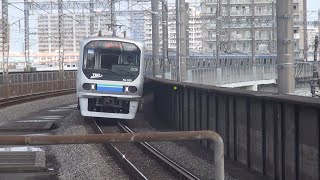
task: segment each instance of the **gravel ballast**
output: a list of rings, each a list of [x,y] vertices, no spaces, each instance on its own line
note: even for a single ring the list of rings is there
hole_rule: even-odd
[[[58,145],[54,146],[46,146],[42,147],[46,150],[47,166],[58,172],[58,179],[63,180],[81,180],[124,179],[129,179],[125,172],[121,168],[103,148],[101,145]],[[16,105],[0,109],[0,124],[17,120],[23,119],[31,114],[35,114],[59,107],[64,107],[78,102],[75,94],[70,95],[67,95],[44,99]],[[56,135],[69,135],[93,133],[88,121],[85,121],[78,110],[74,109],[71,114],[65,117],[58,126],[59,128],[49,132]]]
[[[60,180],[69,180],[71,179],[84,180],[93,179],[91,180],[110,179],[128,179],[128,177],[125,173],[108,153],[103,149],[102,145],[91,145],[85,144],[81,145],[75,144],[77,145],[68,145],[48,146],[48,154],[55,156],[56,161],[60,164],[59,172],[58,176]],[[54,131],[54,134],[65,135],[77,135],[92,134],[94,133],[89,122],[80,115],[79,111],[75,110],[72,114],[65,118],[58,129]]]

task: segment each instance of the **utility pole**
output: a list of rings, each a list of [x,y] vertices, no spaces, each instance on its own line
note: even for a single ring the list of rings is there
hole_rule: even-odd
[[[278,67],[277,65],[278,71],[278,93],[282,94],[287,93],[294,93],[295,87],[295,79],[294,75],[295,71],[294,64],[294,51],[293,46],[294,42],[293,33],[293,0],[284,0],[280,1],[277,1],[276,5],[277,29],[277,59]]]
[[[228,23],[227,36],[228,36],[227,39],[227,52],[230,52],[231,50],[231,42],[230,44],[231,38],[231,25],[230,27],[231,19],[231,14],[230,7],[231,9],[230,0],[227,0],[227,13],[228,17],[227,19]]]
[[[158,77],[160,74],[160,70],[159,53],[159,39],[158,41],[159,33],[159,21],[158,17],[159,13],[159,9],[158,0],[153,0],[151,1],[152,19],[152,47],[153,65],[153,75]]]
[[[114,0],[111,0],[111,9],[110,14],[111,12],[110,18],[111,16],[111,22],[112,36],[116,36],[116,23],[115,8],[115,4]]]
[[[318,38],[320,38],[320,8],[318,11]],[[320,59],[320,52],[319,54],[319,61]],[[318,48],[319,48],[319,47],[318,46]]]
[[[29,46],[30,42],[29,44],[29,7],[28,0],[24,0],[24,29],[25,29],[24,33],[25,37],[24,40],[25,38],[25,45],[24,43],[25,50],[24,48],[25,55],[26,71],[30,71],[31,69],[30,65],[30,61]]]
[[[162,78],[165,78],[165,73],[168,72],[168,11],[167,0],[163,0],[162,3],[162,44],[163,62],[163,73]]]
[[[318,61],[317,60],[317,56],[319,45],[318,47],[319,43],[319,36],[316,35],[315,38],[315,42],[314,55],[314,62]]]
[[[8,65],[9,47],[9,37],[8,32],[9,34],[8,14],[8,0],[2,0],[2,37],[2,54],[3,62],[2,66],[3,72],[4,82],[6,82],[6,78],[8,74]]]
[[[268,47],[269,52],[272,53],[273,47],[273,40],[272,39],[273,37],[272,32],[273,34],[272,29],[270,29],[268,33],[269,38]]]
[[[271,51],[272,53],[276,51],[275,49],[276,45],[276,40],[275,42],[276,36],[275,38],[276,34],[276,28],[275,24],[276,24],[275,7],[275,3],[273,1],[271,6],[272,10],[272,21],[273,19],[272,24],[272,36],[271,40],[272,38],[272,44],[270,53]]]
[[[216,13],[216,61],[218,64],[220,57],[220,53],[219,55],[220,49],[220,39],[221,31],[220,33],[221,27],[221,0],[218,0],[217,4]]]
[[[189,3],[185,3],[186,14],[185,16],[186,32],[186,67],[188,67],[188,63],[190,63],[190,53],[189,36],[190,31],[188,30],[190,29],[189,26]]]
[[[316,90],[317,86],[319,86],[318,82],[319,80],[319,74],[317,70],[317,63],[316,65],[317,57],[317,53],[319,42],[318,36],[315,36],[314,56],[313,71],[313,79],[311,81],[311,91],[312,97],[317,97]]]
[[[111,0],[111,12],[110,10],[111,14],[111,24],[112,32],[112,36],[117,36],[117,28],[116,23],[117,25],[116,20],[117,22],[116,18],[116,14],[115,12],[116,10],[116,6],[114,0]]]
[[[59,64],[60,80],[63,80],[64,72],[64,23],[63,6],[63,0],[58,0],[58,36],[59,42],[58,40],[59,51],[58,49],[59,57]]]
[[[180,81],[180,0],[176,0],[176,59],[175,63],[176,71],[176,75],[177,81]]]
[[[5,85],[4,92],[4,97],[5,97],[9,96],[8,87],[9,82],[8,79],[8,69],[9,43],[9,37],[8,33],[9,33],[8,14],[8,0],[2,0],[2,40],[2,56],[3,60],[2,64],[3,74],[3,84]]]
[[[256,47],[255,30],[255,2],[256,1],[252,0],[251,7],[251,30],[252,42],[251,46],[252,52],[252,64],[254,65],[253,68],[255,68],[256,58],[255,60],[256,56]],[[254,77],[256,75],[255,73],[257,72],[253,72],[254,74],[253,73]]]
[[[93,0],[90,0],[89,4],[90,16],[90,20],[89,24],[90,22],[90,28],[89,26],[90,30],[90,36],[94,35],[94,23],[95,25],[94,19],[94,15],[95,17],[94,12],[94,4]]]
[[[307,3],[306,1],[308,0],[303,0],[303,23],[304,21],[303,26],[303,35],[304,33],[303,38],[304,36],[303,42],[304,48],[304,52],[303,56],[305,61],[307,61],[308,57],[308,39],[307,24]]]
[[[185,0],[180,0],[180,62],[179,66],[180,72],[180,81],[183,82],[187,80],[187,76],[186,61],[186,52],[187,48],[186,43],[186,15]]]

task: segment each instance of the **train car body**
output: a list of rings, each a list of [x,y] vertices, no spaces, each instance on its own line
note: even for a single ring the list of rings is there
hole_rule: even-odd
[[[80,41],[80,55],[77,76],[77,91],[78,103],[82,116],[123,119],[134,119],[140,99],[143,93],[144,67],[144,47],[143,43],[137,41],[115,37],[92,37],[88,38],[85,38]]]

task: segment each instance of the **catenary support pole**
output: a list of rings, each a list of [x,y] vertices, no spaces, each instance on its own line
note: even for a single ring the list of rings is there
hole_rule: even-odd
[[[162,78],[165,78],[165,73],[168,72],[168,11],[167,0],[163,0],[162,3],[162,42],[163,40],[162,44],[163,62],[163,73]]]
[[[180,12],[179,10],[180,16],[180,66],[179,64],[180,70],[180,81],[184,82],[185,81],[187,80],[187,76],[186,61],[186,24],[186,11],[185,0],[180,0]]]
[[[29,45],[29,7],[28,0],[24,0],[24,29],[25,29],[24,31],[25,35],[24,33],[25,38],[24,36],[25,42],[24,47],[25,59],[26,67],[26,71],[30,71],[31,70],[30,63]]]
[[[111,5],[110,3],[111,7],[111,12],[110,10],[111,15],[110,13],[111,19],[111,24],[110,22],[112,31],[112,36],[116,36],[117,29],[116,22],[115,7],[115,1],[113,0],[111,0]]]
[[[179,81],[180,81],[180,66],[179,68],[180,64],[180,0],[176,0],[176,59],[175,64],[176,76],[176,80]]]
[[[94,12],[94,4],[93,0],[90,0],[89,5],[90,15],[90,19],[89,26],[90,24],[89,28],[90,36],[93,36],[94,34],[94,23],[95,25],[94,19],[94,15],[95,17]]]
[[[58,50],[59,56],[59,74],[60,80],[62,83],[64,76],[64,22],[63,5],[63,0],[58,0]]]
[[[159,53],[159,39],[158,41],[159,35],[159,21],[158,17],[159,13],[159,4],[157,0],[153,0],[151,1],[152,19],[152,47],[153,65],[153,75],[157,77],[160,75],[160,70]]]
[[[307,61],[308,57],[308,38],[307,21],[307,0],[303,0],[303,23],[304,21],[303,26],[303,47],[304,45],[303,56],[304,60]]]
[[[218,0],[217,4],[216,13],[216,45],[215,49],[216,53],[216,63],[218,63],[220,58],[220,47],[221,31],[220,33],[221,27],[221,20],[222,22],[221,15],[221,0]]]
[[[186,31],[186,67],[188,67],[188,63],[190,62],[190,33],[189,29],[190,31],[189,24],[189,7],[190,7],[189,3],[185,3],[186,15],[185,15]]]
[[[280,0],[282,1],[277,1],[276,5],[277,25],[277,59],[278,67],[277,65],[278,71],[278,93],[282,94],[289,93],[294,93],[295,87],[295,79],[294,74],[295,70],[294,63],[294,51],[293,46],[294,42],[293,33],[293,0]]]

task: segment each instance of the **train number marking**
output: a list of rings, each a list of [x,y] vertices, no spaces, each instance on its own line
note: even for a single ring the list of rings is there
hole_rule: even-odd
[[[123,82],[132,82],[132,79],[123,79]]]

